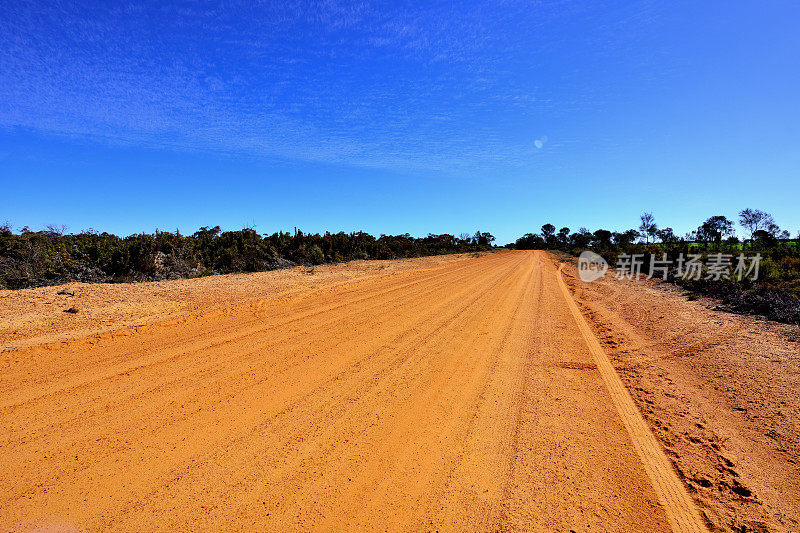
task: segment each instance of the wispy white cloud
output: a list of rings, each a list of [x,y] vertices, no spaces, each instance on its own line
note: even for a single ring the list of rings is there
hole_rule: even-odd
[[[552,96],[537,97],[538,85],[525,69],[536,54],[524,48],[537,42],[535,33],[548,13],[547,7],[514,2],[470,6],[449,4],[393,6],[328,0],[316,2],[230,2],[213,7],[192,2],[152,6],[137,2],[111,7],[41,2],[8,2],[0,10],[0,126],[21,126],[48,134],[89,138],[110,142],[170,148],[409,170],[458,170],[528,165],[538,150],[522,119],[536,120],[539,113],[553,107]]]

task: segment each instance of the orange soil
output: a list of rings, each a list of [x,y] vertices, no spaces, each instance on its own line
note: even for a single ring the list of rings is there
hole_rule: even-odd
[[[688,301],[677,286],[656,281],[616,280],[613,275],[589,284],[577,281],[573,266],[564,266],[568,282],[582,310],[638,406],[714,529],[730,531],[800,531],[800,338],[800,327],[766,321],[757,317],[734,315],[716,308],[718,303],[710,300]]]
[[[345,276],[346,267],[261,274],[238,278],[243,291],[193,292],[197,286],[225,283],[218,279],[168,282],[165,291],[185,289],[171,307],[158,307],[169,298],[148,294],[154,283],[124,287],[150,318],[138,326],[134,307],[117,300],[121,286],[96,286],[100,301],[84,296],[77,315],[61,314],[61,303],[27,312],[19,299],[36,294],[51,299],[58,288],[2,294],[3,331],[17,331],[13,337],[4,335],[0,371],[0,527],[23,530],[41,526],[95,530],[273,530],[340,529],[618,531],[702,530],[697,510],[571,298],[555,262],[543,252],[516,252],[385,264],[383,271],[366,270]],[[116,312],[129,327],[114,330]],[[69,320],[85,321],[70,329]]]

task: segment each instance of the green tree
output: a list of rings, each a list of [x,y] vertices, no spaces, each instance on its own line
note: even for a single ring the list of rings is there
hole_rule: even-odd
[[[678,240],[676,235],[671,227],[667,227],[662,229],[657,230],[656,235],[659,240],[665,244],[672,244]]]
[[[615,232],[613,235],[613,239],[616,245],[623,247],[629,246],[631,244],[638,238],[640,237],[640,233],[634,229],[630,229],[624,232]]]
[[[639,231],[641,235],[645,236],[648,245],[650,238],[655,236],[658,229],[657,225],[654,218],[653,214],[645,212],[640,217],[641,223],[639,227]]]
[[[756,209],[747,208],[739,212],[739,224],[748,231],[748,236],[751,241],[754,237],[754,233],[759,230],[767,230],[771,226],[776,226],[772,215],[763,211]]]
[[[560,247],[565,249],[569,247],[570,243],[570,228],[566,227],[562,227],[558,232],[556,238],[557,236],[557,242]]]
[[[593,238],[593,234],[586,229],[588,228],[582,227],[577,232],[570,236],[571,243],[575,248],[584,249],[589,247],[591,243]]]
[[[554,225],[547,223],[541,227],[542,235],[543,238],[547,247],[555,247],[556,241],[555,234],[556,228]]]
[[[719,248],[723,238],[734,235],[733,222],[721,215],[719,216],[713,216],[707,219],[697,230],[698,237],[705,243],[712,242]]]
[[[495,242],[495,237],[490,233],[477,231],[474,237],[474,241],[477,245],[482,246],[489,246],[494,240]]]
[[[607,248],[611,246],[611,241],[613,234],[611,231],[603,229],[597,229],[593,234],[593,244],[601,248]]]

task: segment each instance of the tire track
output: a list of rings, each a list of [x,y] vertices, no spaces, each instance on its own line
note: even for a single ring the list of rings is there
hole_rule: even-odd
[[[673,531],[682,533],[701,532],[707,531],[696,505],[689,495],[671,463],[645,421],[603,349],[592,332],[574,301],[563,278],[561,264],[557,273],[559,286],[566,302],[576,322],[608,389],[654,488],[664,508]]]
[[[638,523],[652,531],[666,531],[664,512],[610,399],[597,369],[579,362],[587,354],[549,265],[540,252],[505,253],[318,290],[288,298],[214,310],[202,316],[145,327],[130,334],[104,337],[93,345],[81,340],[5,355],[0,382],[13,385],[0,392],[0,527],[52,519],[92,530],[128,531],[141,530],[569,530],[624,529]]]

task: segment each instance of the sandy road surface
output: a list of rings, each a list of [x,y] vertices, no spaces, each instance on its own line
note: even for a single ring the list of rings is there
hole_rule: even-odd
[[[589,284],[578,281],[575,267],[565,263],[563,272],[574,298],[645,418],[714,528],[724,531],[800,532],[800,327],[770,322],[756,316],[734,315],[719,308],[719,302],[703,298],[692,302],[680,287],[654,280],[620,280],[611,275]]]
[[[643,460],[629,424],[609,390],[552,261],[544,253],[522,252],[497,254],[338,285],[118,333],[8,351],[0,355],[0,527],[22,528],[49,523],[71,524],[91,530],[324,529],[664,531],[675,525],[673,512]]]

